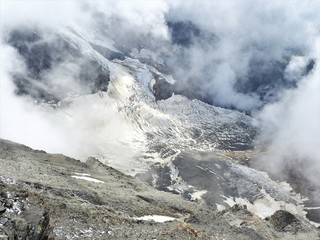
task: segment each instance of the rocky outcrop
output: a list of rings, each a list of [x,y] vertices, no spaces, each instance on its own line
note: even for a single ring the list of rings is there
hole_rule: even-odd
[[[0,207],[0,239],[6,240],[4,239],[38,240],[53,239],[52,234],[53,227],[50,224],[50,216],[48,211],[46,210],[43,211],[41,207],[37,206],[30,206],[28,196],[28,191],[20,189],[7,185],[2,182],[0,186]]]
[[[86,163],[58,154],[50,154],[0,139],[0,239],[34,239],[38,240],[51,239],[223,239],[307,239],[317,239],[318,235],[317,229],[303,220],[298,219],[302,224],[295,231],[285,232],[278,228],[283,222],[282,217],[272,217],[278,220],[263,220],[249,212],[242,206],[232,208],[219,213],[200,199],[193,202],[184,200],[178,195],[159,191],[135,178],[126,175],[110,167],[103,164],[94,158],[89,158]],[[161,223],[156,220],[166,215],[169,221]]]
[[[292,214],[286,211],[282,210],[277,210],[270,218],[270,223],[279,231],[287,231],[289,230],[288,227],[295,228],[295,232],[296,231],[298,230],[296,228],[300,226],[298,219]]]

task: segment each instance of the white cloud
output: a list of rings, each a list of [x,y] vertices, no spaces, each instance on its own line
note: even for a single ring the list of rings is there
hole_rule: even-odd
[[[261,139],[269,144],[267,150],[260,158],[259,164],[265,167],[273,173],[282,174],[288,167],[304,172],[304,176],[319,187],[318,178],[320,171],[320,154],[319,150],[320,142],[320,87],[319,44],[320,37],[315,41],[312,55],[317,56],[315,67],[311,74],[303,78],[299,84],[297,89],[287,91],[282,97],[280,101],[266,106],[257,116],[263,122]]]
[[[299,163],[306,161],[311,163],[313,174],[307,174],[310,179],[320,174],[320,164],[318,149],[320,145],[319,121],[319,41],[320,17],[318,12],[320,2],[316,0],[304,1],[262,1],[258,3],[252,0],[234,1],[98,1],[28,1],[2,0],[0,10],[1,38],[5,40],[7,31],[15,27],[21,26],[25,27],[56,28],[67,25],[101,42],[111,39],[117,44],[130,43],[134,46],[138,44],[148,44],[158,53],[162,54],[181,78],[176,80],[181,81],[186,79],[185,84],[189,85],[189,80],[216,103],[222,106],[233,106],[246,111],[261,106],[261,100],[254,94],[239,93],[234,85],[241,78],[244,82],[248,80],[248,73],[250,62],[254,57],[268,63],[282,61],[285,54],[294,49],[299,51],[291,60],[285,71],[285,77],[289,80],[297,81],[297,89],[285,91],[279,102],[267,105],[256,115],[263,123],[261,138],[270,144],[269,150],[263,158],[264,164],[268,163],[273,170],[279,169],[293,158]],[[120,125],[118,117],[112,117],[113,112],[95,111],[88,106],[81,109],[75,106],[73,124],[58,114],[37,106],[27,97],[16,98],[10,72],[24,72],[24,64],[15,51],[2,42],[1,47],[1,83],[0,136],[50,151],[58,152],[62,150],[75,156],[93,154],[103,148],[97,143],[104,142],[104,136],[109,134],[110,138],[122,139],[132,137],[126,135],[126,131],[132,131]],[[207,34],[215,36],[214,40],[196,39],[193,45],[185,49],[170,44],[170,35],[166,23],[167,19],[177,21],[191,21]],[[44,75],[47,80],[58,80],[60,86],[75,88],[81,93],[82,86],[74,85],[77,69],[76,62],[69,62],[67,58],[64,62]],[[315,57],[316,65],[312,73],[302,79],[302,71],[307,61]],[[119,152],[127,152],[126,156],[132,154],[118,145],[109,145],[109,150],[115,154]],[[118,133],[112,132],[115,128],[124,130]],[[100,127],[108,117],[108,125]],[[92,136],[92,128],[95,134],[99,128],[99,134]],[[308,167],[307,173],[312,172]]]

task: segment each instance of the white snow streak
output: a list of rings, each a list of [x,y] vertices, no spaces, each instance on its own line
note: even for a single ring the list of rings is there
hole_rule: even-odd
[[[84,180],[97,183],[104,183],[103,181],[89,177],[85,176],[78,176],[75,175],[71,176],[72,178]]]
[[[167,216],[157,215],[145,215],[145,216],[133,218],[136,220],[148,221],[152,221],[162,223],[170,221],[174,221],[175,219],[175,218]]]

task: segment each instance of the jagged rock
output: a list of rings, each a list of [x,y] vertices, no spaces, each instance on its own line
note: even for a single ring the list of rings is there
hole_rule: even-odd
[[[187,239],[194,237],[200,239],[213,239],[217,238],[249,240],[254,239],[272,239],[275,231],[270,223],[248,212],[245,207],[235,206],[224,214],[218,214],[215,209],[202,202],[195,203],[184,200],[180,196],[156,190],[138,180],[101,163],[96,158],[91,158],[85,163],[60,155],[55,155],[33,150],[24,146],[0,140],[0,176],[15,176],[16,184],[5,184],[1,187],[2,195],[1,205],[10,200],[14,201],[12,211],[6,211],[0,218],[0,240],[20,239],[25,240],[76,239]],[[285,239],[317,239],[318,231],[308,223],[300,220],[303,226],[296,228],[297,232],[277,232]],[[176,217],[177,221],[162,223],[139,222],[134,219],[148,215],[159,215]],[[92,179],[98,179],[104,182],[93,183]],[[76,180],[73,176],[81,177]],[[21,171],[21,169],[28,169],[28,171]],[[20,207],[24,205],[24,210]]]
[[[44,212],[44,214],[42,215],[31,213],[23,214],[9,220],[5,219],[6,218],[1,218],[1,222],[3,230],[0,229],[0,236],[3,235],[3,239],[7,239],[7,238],[11,239],[28,240],[44,240],[49,238],[53,230],[52,226],[50,224],[50,220],[48,212]]]
[[[296,217],[292,214],[284,210],[277,210],[270,218],[270,223],[274,226],[277,231],[281,231],[289,225],[296,224],[299,222]]]
[[[3,214],[6,210],[7,209],[1,206],[0,207],[0,214]]]
[[[39,240],[48,239],[53,229],[51,225],[50,224],[50,219],[49,214],[48,212],[44,212],[42,216],[35,216],[32,220],[28,225],[28,236],[30,239]]]
[[[186,219],[185,220],[186,223],[200,223],[201,222],[199,218],[194,214],[191,214],[190,217],[189,217]]]
[[[50,223],[50,219],[48,211],[44,211],[38,206],[34,206],[30,210],[27,198],[29,195],[29,191],[25,189],[18,189],[13,186],[13,188],[5,184],[1,184],[0,213],[0,240],[44,240],[49,239],[53,232],[53,228]],[[35,189],[40,189],[35,186],[38,184],[33,184]]]
[[[8,222],[8,219],[3,217],[0,217],[0,224],[4,225],[5,224]]]
[[[25,219],[21,218],[16,218],[12,220],[13,224],[12,225],[14,233],[14,238],[18,239],[22,239],[22,240],[26,239],[28,232],[28,225]]]
[[[5,199],[7,196],[6,192],[2,191],[0,193],[0,200],[2,203],[3,199]],[[0,185],[1,183],[0,188],[4,188],[4,186],[1,182]]]
[[[13,206],[13,200],[9,199],[7,199],[4,206],[7,208],[12,208]]]
[[[153,86],[153,92],[155,96],[156,100],[161,100],[170,98],[174,92],[174,86],[166,81],[167,80],[163,79],[158,75],[154,74],[154,76],[156,80],[155,84]]]

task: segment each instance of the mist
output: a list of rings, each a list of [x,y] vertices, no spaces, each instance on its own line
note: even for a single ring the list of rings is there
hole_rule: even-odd
[[[303,166],[303,170],[310,181],[317,183],[316,176],[320,175],[320,157],[317,148],[320,144],[319,55],[319,32],[320,28],[319,1],[262,1],[258,3],[251,0],[237,1],[165,1],[151,1],[1,1],[1,82],[0,137],[26,144],[32,147],[52,152],[63,153],[83,160],[92,155],[104,158],[106,155],[121,156],[124,162],[135,153],[132,147],[120,142],[136,141],[135,130],[119,116],[113,101],[101,102],[98,111],[80,100],[61,111],[44,107],[40,100],[35,100],[32,96],[39,97],[39,91],[31,95],[17,95],[13,77],[15,75],[41,79],[36,87],[49,93],[52,99],[57,102],[69,97],[71,92],[75,95],[90,95],[93,87],[79,80],[83,66],[88,66],[88,73],[98,72],[84,56],[66,53],[61,61],[57,52],[55,64],[43,72],[30,74],[27,64],[16,49],[7,42],[13,30],[27,28],[42,34],[40,42],[54,41],[57,37],[54,31],[68,27],[92,41],[106,44],[116,52],[128,56],[135,50],[150,49],[165,62],[164,67],[176,79],[175,94],[184,93],[191,99],[196,98],[213,105],[247,112],[260,122],[260,133],[256,140],[267,149],[258,157],[257,164],[276,174],[282,174],[288,166],[296,165]]]
[[[261,145],[268,146],[265,152],[261,153],[258,160],[255,164],[266,169],[270,172],[279,176],[283,175],[287,171],[293,171],[299,174],[303,173],[303,176],[318,188],[320,187],[318,179],[320,171],[320,154],[319,150],[320,142],[320,72],[319,62],[320,50],[320,38],[316,38],[314,43],[314,47],[310,53],[316,60],[316,65],[310,74],[301,79],[297,88],[293,90],[288,90],[283,94],[278,102],[266,105],[255,117],[261,120],[263,133],[260,136]]]
[[[132,142],[137,141],[133,135],[134,131],[119,115],[114,104],[109,98],[96,95],[84,95],[83,97],[67,98],[58,104],[65,105],[54,108],[49,107],[44,103],[39,103],[29,96],[17,96],[15,93],[15,87],[11,80],[10,72],[14,72],[18,69],[19,72],[24,73],[26,66],[13,47],[1,46],[1,69],[0,108],[1,112],[0,131],[1,138],[7,139],[30,146],[37,149],[45,150],[52,153],[62,153],[84,161],[90,156],[96,157],[107,163],[116,159],[119,165],[123,164],[133,158],[136,153],[130,147],[120,142]],[[70,87],[75,85],[72,79],[72,72],[69,72],[69,79],[64,78],[65,71],[61,69],[57,77],[59,67],[50,74],[50,78],[62,78],[68,81]]]

